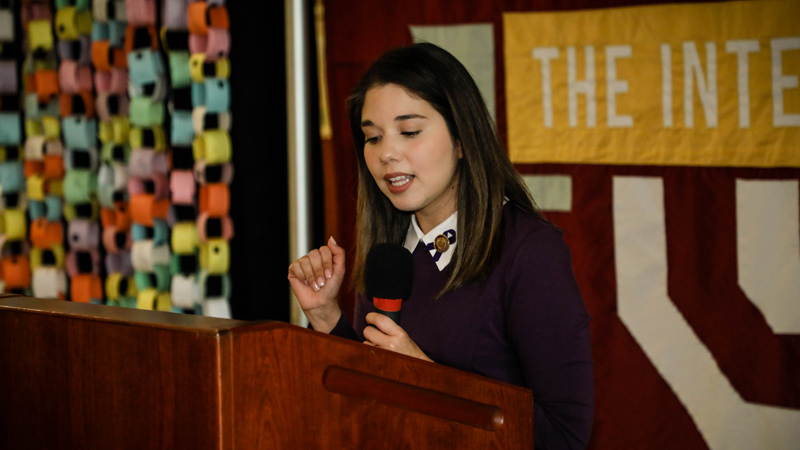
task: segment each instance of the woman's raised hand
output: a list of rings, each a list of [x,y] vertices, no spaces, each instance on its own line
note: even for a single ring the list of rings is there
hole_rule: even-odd
[[[310,323],[315,330],[327,333],[331,331],[339,320],[341,313],[337,300],[338,296],[345,274],[345,252],[331,236],[327,245],[313,250],[306,255],[293,262],[288,269],[288,277],[291,287]]]

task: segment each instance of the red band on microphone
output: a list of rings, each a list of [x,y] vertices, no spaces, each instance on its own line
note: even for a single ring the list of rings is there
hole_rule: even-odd
[[[378,309],[382,311],[389,312],[396,312],[401,310],[402,299],[390,299],[374,298],[373,300],[374,306]]]

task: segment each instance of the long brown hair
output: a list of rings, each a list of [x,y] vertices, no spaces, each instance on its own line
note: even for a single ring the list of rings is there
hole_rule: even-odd
[[[460,243],[471,243],[458,245],[451,261],[452,273],[441,294],[484,279],[496,265],[502,245],[502,211],[505,200],[534,216],[542,218],[520,176],[514,168],[499,140],[494,124],[476,84],[464,66],[448,52],[430,43],[420,43],[394,49],[381,56],[368,70],[353,90],[346,103],[358,162],[357,245],[352,282],[357,292],[364,292],[363,273],[367,253],[373,245],[385,242],[403,244],[411,218],[411,213],[398,210],[380,190],[368,170],[364,156],[365,137],[361,129],[362,111],[367,91],[372,87],[394,84],[402,87],[410,94],[428,102],[445,120],[454,143],[460,146],[463,156],[458,163],[457,209],[458,213],[457,236]]]

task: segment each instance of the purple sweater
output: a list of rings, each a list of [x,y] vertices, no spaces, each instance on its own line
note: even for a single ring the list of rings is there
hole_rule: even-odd
[[[593,415],[593,374],[588,315],[572,271],[570,250],[555,227],[520,210],[509,203],[505,206],[503,219],[504,235],[503,251],[499,263],[487,279],[475,285],[449,292],[437,300],[433,300],[451,274],[452,264],[440,272],[421,243],[414,252],[414,285],[411,297],[403,302],[401,325],[423,352],[438,363],[531,389],[533,393],[535,447],[541,449],[586,448],[591,431]],[[331,334],[362,341],[366,314],[374,310],[370,299],[359,294],[355,307],[355,328],[343,316]]]

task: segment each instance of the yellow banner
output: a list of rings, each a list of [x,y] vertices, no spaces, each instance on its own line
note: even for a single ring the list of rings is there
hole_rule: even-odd
[[[507,127],[510,156],[515,163],[573,163],[712,166],[800,167],[800,0],[752,1],[635,7],[560,13],[504,13]]]

